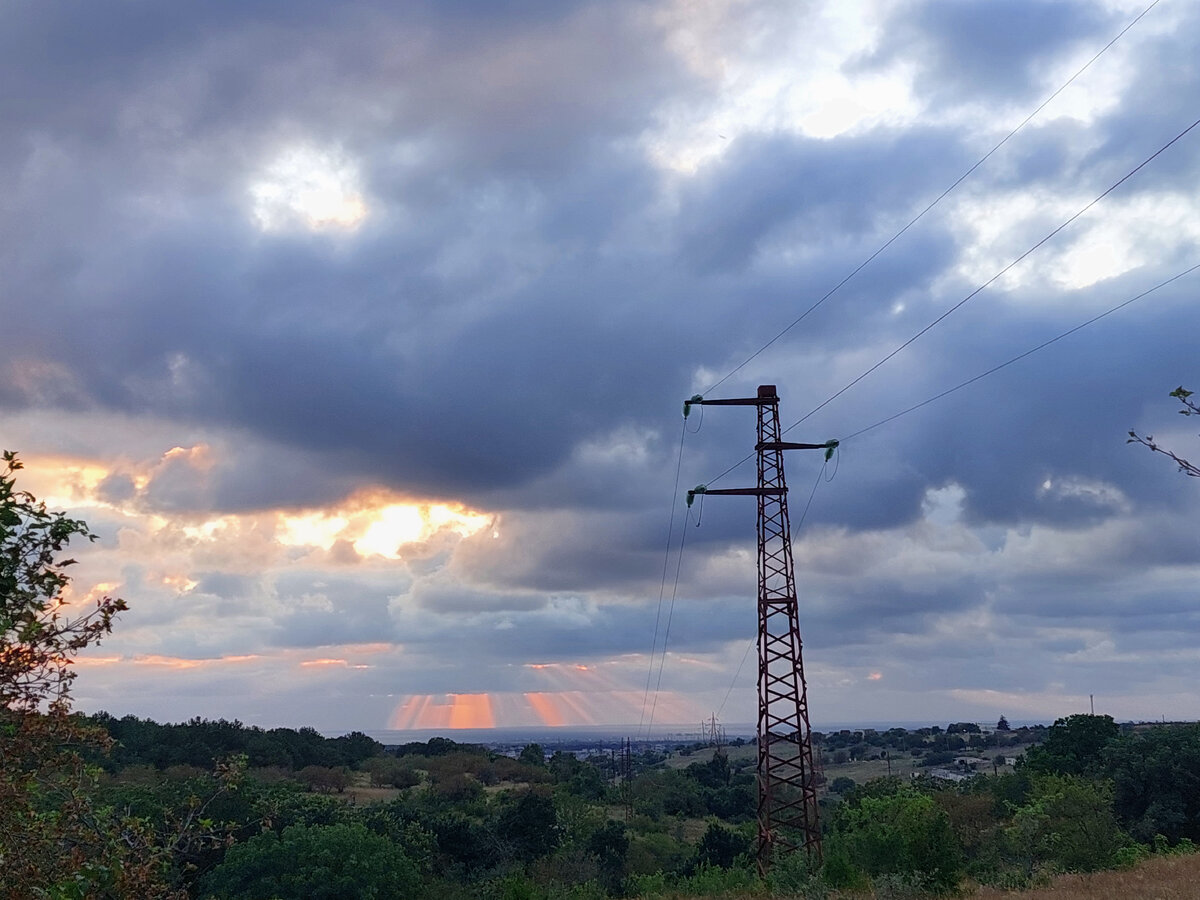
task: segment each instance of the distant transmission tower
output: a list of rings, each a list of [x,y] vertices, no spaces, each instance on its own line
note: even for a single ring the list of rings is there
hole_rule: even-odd
[[[702,742],[707,746],[712,746],[720,750],[723,746],[725,742],[725,729],[717,719],[715,711],[708,720],[704,720],[700,723]]]
[[[623,802],[626,822],[630,822],[633,816],[632,787],[633,768],[632,757],[632,741],[628,737],[623,740],[621,747],[620,766],[620,795]]]
[[[821,841],[806,683],[804,672],[783,461],[783,450],[810,449],[833,450],[837,443],[811,444],[782,442],[776,386],[761,385],[755,398],[706,400],[697,396],[685,404],[757,407],[757,459],[758,481],[756,488],[711,489],[701,485],[688,494],[689,506],[696,495],[750,495],[758,497],[758,724],[758,865],[765,873],[775,849],[796,850],[802,848],[817,862],[821,857]]]

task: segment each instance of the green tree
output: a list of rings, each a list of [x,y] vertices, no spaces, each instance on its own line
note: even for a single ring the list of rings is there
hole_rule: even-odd
[[[739,856],[748,852],[750,848],[749,838],[739,832],[722,826],[715,822],[710,822],[697,847],[697,864],[700,868],[705,866],[727,868],[732,867]]]
[[[327,826],[289,826],[280,837],[269,831],[230,848],[225,860],[201,881],[202,895],[231,900],[398,900],[423,896],[420,876],[414,863],[392,842],[359,824],[340,824]]]
[[[1011,730],[1009,723],[1005,716],[1001,715],[997,723],[995,730],[999,732],[1007,732]]]
[[[1120,734],[1120,729],[1111,716],[1078,714],[1056,720],[1049,730],[1043,743],[1030,749],[1025,753],[1023,765],[1035,774],[1096,775],[1102,773],[1104,749]]]
[[[548,854],[556,848],[561,837],[556,811],[552,797],[543,789],[523,791],[508,800],[498,817],[499,834],[511,844],[518,859],[531,860]]]
[[[1125,827],[1139,840],[1149,843],[1160,833],[1173,843],[1182,838],[1200,841],[1200,726],[1154,728],[1142,733],[1124,735],[1111,743],[1106,750],[1106,773],[1114,783],[1114,810]]]
[[[609,819],[605,824],[591,835],[588,842],[588,851],[596,859],[604,886],[611,891],[615,891],[624,879],[626,862],[630,841],[624,823]]]
[[[14,452],[4,450],[0,484],[0,707],[16,713],[37,711],[48,706],[51,711],[66,712],[69,707],[69,688],[75,674],[70,668],[75,654],[110,633],[114,616],[128,608],[123,600],[101,597],[89,611],[71,617],[62,596],[71,579],[64,570],[76,561],[59,557],[73,538],[96,539],[84,522],[49,510],[31,494],[16,488],[15,473],[24,468]]]
[[[833,793],[842,794],[848,793],[856,787],[856,783],[852,778],[845,776],[839,776],[834,778],[830,785],[830,789]]]
[[[1049,863],[1064,871],[1094,871],[1111,866],[1117,850],[1129,843],[1116,821],[1112,806],[1113,794],[1110,784],[1072,775],[1046,775],[1035,778],[1029,803],[1017,810],[1007,836],[1013,857],[1024,860],[1027,870],[1031,871],[1034,863]]]
[[[961,851],[947,814],[931,797],[909,788],[903,788],[887,796],[864,796],[855,803],[848,803],[839,808],[829,840],[828,856],[869,875],[898,875],[915,876],[931,891],[941,893],[954,891],[963,872]],[[841,881],[853,880],[842,876]]]
[[[518,757],[518,761],[527,765],[542,767],[546,765],[545,751],[541,745],[537,743],[531,743],[524,747]]]
[[[1168,456],[1178,465],[1180,472],[1193,477],[1200,477],[1200,467],[1170,450],[1159,446],[1155,441],[1152,435],[1139,435],[1134,431],[1130,429],[1128,443],[1138,443],[1155,452]],[[1200,404],[1190,399],[1194,393],[1180,386],[1169,394],[1179,400],[1182,406],[1178,412],[1184,416],[1200,415]]]
[[[127,608],[123,600],[103,597],[86,611],[73,610],[66,602],[67,569],[75,561],[61,557],[72,538],[95,539],[84,522],[47,509],[44,503],[16,486],[16,474],[23,466],[15,453],[4,450],[0,467],[0,861],[0,897],[71,896],[138,896],[152,898],[176,895],[166,882],[167,859],[147,823],[95,809],[90,793],[96,781],[82,754],[105,750],[111,743],[103,730],[70,713],[71,662],[77,653],[110,633],[115,615]]]

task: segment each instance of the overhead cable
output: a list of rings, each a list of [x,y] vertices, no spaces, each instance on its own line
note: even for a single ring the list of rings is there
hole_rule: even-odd
[[[1006,274],[1077,220],[1199,125],[1200,119],[1197,119],[1088,203],[956,303],[839,390],[833,394],[783,431],[786,434],[862,381]]]
[[[841,439],[843,443],[928,405],[1005,368],[1119,311],[1150,294],[1200,269],[1200,262],[1144,291],[1101,313],[1010,359],[906,409],[880,420]]]
[[[824,303],[935,207],[1031,121],[1156,6],[1162,0],[1154,0],[1115,36],[1003,138],[883,244],[821,297],[768,341],[703,392],[707,394],[730,378],[770,347]]]

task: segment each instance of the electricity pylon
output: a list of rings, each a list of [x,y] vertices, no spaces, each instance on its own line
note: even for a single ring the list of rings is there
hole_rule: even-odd
[[[807,444],[782,441],[778,407],[779,400],[775,385],[761,385],[755,398],[705,400],[697,395],[685,404],[685,416],[690,405],[756,406],[757,410],[757,486],[753,488],[710,489],[702,485],[688,493],[689,506],[695,495],[749,495],[758,497],[758,725],[758,865],[765,873],[775,849],[795,850],[803,848],[815,862],[821,859],[821,841],[806,683],[804,673],[783,458],[784,449],[824,449],[828,456],[838,443]]]

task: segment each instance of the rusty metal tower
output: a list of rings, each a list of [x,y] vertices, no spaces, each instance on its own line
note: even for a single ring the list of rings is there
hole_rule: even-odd
[[[758,497],[758,710],[757,733],[758,755],[758,861],[760,870],[767,870],[774,850],[805,850],[816,862],[822,857],[816,785],[799,619],[782,451],[794,449],[821,449],[830,452],[838,443],[807,444],[782,441],[776,386],[761,385],[755,398],[705,400],[695,396],[688,404],[757,407],[757,487],[712,490],[702,485],[689,492],[689,506],[695,495],[749,495]]]

